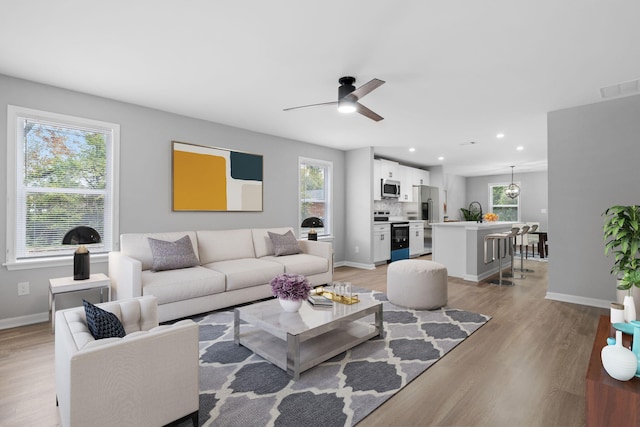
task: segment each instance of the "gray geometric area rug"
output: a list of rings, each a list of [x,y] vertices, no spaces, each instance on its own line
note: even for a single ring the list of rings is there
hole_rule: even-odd
[[[193,318],[200,325],[200,424],[204,426],[351,426],[356,424],[483,325],[489,320],[489,316],[448,308],[430,311],[410,310],[398,307],[389,303],[384,293],[373,292],[375,298],[383,302],[383,313],[385,337],[371,339],[302,373],[299,380],[295,381],[279,368],[271,364],[244,347],[235,345],[233,341],[233,310],[213,312]],[[354,292],[363,293],[372,291],[358,288]]]

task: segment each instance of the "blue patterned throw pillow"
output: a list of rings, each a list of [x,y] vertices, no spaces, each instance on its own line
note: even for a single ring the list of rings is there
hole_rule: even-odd
[[[85,311],[86,319],[88,328],[93,337],[97,340],[105,338],[119,337],[120,338],[124,337],[126,333],[123,326],[119,320],[114,314],[104,310],[83,299],[83,303]]]

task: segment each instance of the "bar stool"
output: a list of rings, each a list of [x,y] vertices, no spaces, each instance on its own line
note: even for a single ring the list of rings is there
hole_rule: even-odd
[[[531,234],[535,232],[538,228],[538,224],[533,224],[530,229],[528,233]],[[534,243],[531,244],[532,248],[532,257],[535,257],[535,248],[536,244]],[[526,256],[528,259],[528,249],[529,245],[527,243],[526,252]],[[536,235],[536,239],[539,239],[538,235],[537,237]]]
[[[523,268],[523,266],[524,252],[523,254],[524,237],[527,233],[528,234],[530,228],[528,225],[524,225],[516,235],[516,236],[520,236],[521,241],[520,248],[520,272],[519,276],[512,276],[515,278],[520,279],[524,279],[525,277],[522,273],[530,271]],[[513,255],[512,257],[512,264],[513,262]],[[512,266],[513,268],[513,263]]]
[[[495,261],[497,256],[498,263],[499,275],[499,280],[491,280],[490,283],[501,285],[513,285],[513,282],[503,280],[502,263],[502,259],[509,253],[512,259],[511,268],[513,272],[513,244],[512,240],[519,231],[519,227],[514,227],[509,233],[492,233],[485,236],[484,241],[484,263],[488,264]],[[489,261],[488,256],[489,252],[488,247],[490,241],[492,245],[491,258]]]

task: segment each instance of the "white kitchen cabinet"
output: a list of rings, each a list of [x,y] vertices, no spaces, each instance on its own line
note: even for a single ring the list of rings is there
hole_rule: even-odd
[[[399,165],[400,189],[401,192],[399,200],[401,202],[413,202],[413,188],[415,177],[415,172],[413,172],[418,170],[407,166]]]
[[[415,185],[426,185],[426,186],[430,185],[430,172],[422,169],[415,169],[414,184]]]
[[[424,221],[411,221],[409,225],[409,247],[410,257],[421,256],[424,252]]]
[[[381,167],[381,178],[388,179],[399,180],[399,172],[400,166],[398,162],[396,162],[384,159],[379,159]]]
[[[391,257],[391,235],[390,224],[374,224],[373,230],[374,250],[374,263],[379,263],[388,261]]]

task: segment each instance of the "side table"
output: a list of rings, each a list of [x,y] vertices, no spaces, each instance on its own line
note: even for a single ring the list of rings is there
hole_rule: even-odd
[[[73,276],[61,278],[53,278],[49,280],[50,284],[49,289],[49,309],[52,327],[52,333],[55,333],[55,295],[83,291],[94,289],[100,289],[100,303],[104,302],[103,294],[103,290],[107,288],[108,294],[107,302],[111,300],[111,283],[109,277],[102,273],[98,273],[96,274],[91,274],[89,279],[83,280],[74,280]]]
[[[602,348],[607,345],[606,341],[607,337],[615,337],[615,329],[611,326],[610,317],[604,315],[600,317],[586,376],[586,426],[615,426],[619,427],[640,425],[640,378],[635,377],[628,381],[618,381],[609,376],[602,365],[600,354]],[[631,344],[631,336],[623,333],[623,345],[628,348]]]

